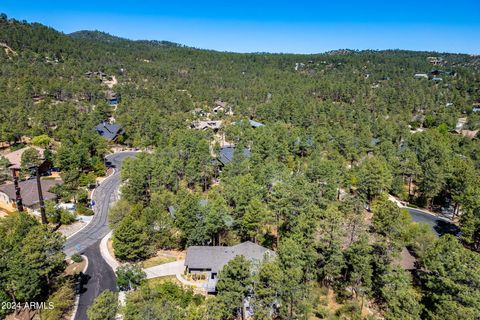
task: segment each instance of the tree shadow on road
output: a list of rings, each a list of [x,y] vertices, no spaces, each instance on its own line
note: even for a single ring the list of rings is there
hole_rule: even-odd
[[[456,236],[459,235],[460,231],[459,227],[451,223],[441,220],[437,220],[437,224],[434,227],[435,231],[440,235],[449,234]]]

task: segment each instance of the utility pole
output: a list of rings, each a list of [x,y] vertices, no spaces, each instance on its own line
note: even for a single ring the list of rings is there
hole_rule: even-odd
[[[12,168],[11,170],[15,189],[16,201],[16,205],[17,209],[19,212],[23,212],[24,211],[23,204],[21,196],[21,192],[18,181],[19,175],[19,169],[17,168]]]
[[[40,207],[41,217],[42,224],[47,224],[47,220],[46,216],[44,200],[42,190],[40,176],[40,172],[39,167],[40,166],[36,165],[29,168],[35,170],[36,177],[37,187],[38,194]]]

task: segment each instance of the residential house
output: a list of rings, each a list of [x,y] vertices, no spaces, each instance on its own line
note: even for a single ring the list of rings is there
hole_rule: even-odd
[[[199,130],[204,130],[211,129],[215,131],[218,131],[222,126],[223,122],[221,120],[218,120],[214,121],[195,121],[191,124],[191,128]]]
[[[265,126],[264,124],[250,119],[249,118],[248,122],[252,128],[256,128],[260,127]],[[233,124],[238,124],[242,122],[240,121],[236,121],[238,122],[234,122]]]
[[[442,65],[444,63],[444,59],[441,57],[427,57],[427,60],[434,65]]]
[[[120,134],[122,134],[123,130],[121,126],[117,124],[105,122],[103,122],[94,127],[98,134],[99,134],[104,138],[109,141],[116,141],[116,140]]]
[[[21,167],[21,159],[23,154],[27,149],[32,148],[36,149],[39,153],[40,157],[40,159],[43,159],[44,149],[34,146],[30,147],[26,147],[9,153],[4,155],[3,157],[7,159],[10,163],[10,169],[20,169]]]
[[[184,265],[187,271],[191,273],[198,273],[203,272],[208,274],[208,281],[205,287],[208,293],[213,293],[216,291],[217,275],[228,262],[237,256],[243,256],[255,265],[260,263],[264,260],[275,256],[275,252],[256,244],[249,241],[233,246],[193,246],[188,248]]]
[[[456,128],[455,126],[454,132],[459,133],[461,133],[464,127],[467,122],[467,118],[465,117],[463,118],[459,118],[457,121]]]
[[[250,119],[249,122],[252,128],[256,128],[264,126],[264,124]]]
[[[428,75],[424,73],[418,73],[414,75],[414,78],[417,79],[428,79]]]
[[[216,100],[214,103],[215,105],[213,109],[213,111],[214,113],[225,112],[225,111],[227,107],[227,103],[225,101],[221,100]]]
[[[113,106],[117,106],[119,101],[119,99],[116,93],[110,90],[106,92],[106,98],[108,105]]]
[[[474,139],[476,138],[479,131],[480,130],[462,130],[458,133],[465,137],[470,139]]]
[[[220,149],[220,153],[217,159],[219,163],[223,166],[224,166],[228,164],[234,160],[235,148],[234,146],[225,146]],[[247,159],[251,157],[251,153],[250,149],[244,147],[243,152],[243,157]]]
[[[33,212],[39,208],[39,198],[36,179],[29,179],[24,181],[19,181],[19,187],[23,205],[29,212]],[[5,210],[11,212],[16,211],[16,191],[13,183],[0,185],[0,207]],[[41,179],[42,193],[44,200],[57,200],[57,195],[49,191],[54,186],[62,184],[62,179]]]

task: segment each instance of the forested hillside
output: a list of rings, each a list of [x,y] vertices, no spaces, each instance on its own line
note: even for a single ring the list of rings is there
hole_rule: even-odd
[[[90,171],[103,171],[102,161],[110,146],[94,131],[97,124],[112,118],[125,129],[118,143],[151,151],[125,161],[122,171],[122,198],[109,213],[117,259],[140,262],[161,249],[184,249],[192,245],[230,245],[249,240],[276,251],[277,259],[261,265],[242,279],[249,287],[241,292],[228,285],[232,274],[240,275],[242,262],[235,259],[218,282],[223,283],[216,297],[200,303],[185,293],[185,308],[177,308],[168,295],[164,299],[144,288],[128,297],[124,319],[142,319],[148,316],[147,301],[173,319],[230,319],[240,315],[244,299],[248,298],[258,319],[324,318],[344,315],[348,319],[383,316],[388,319],[477,319],[480,313],[480,144],[476,136],[480,126],[480,88],[479,57],[432,52],[343,50],[313,55],[273,54],[260,53],[242,54],[201,50],[167,42],[127,40],[96,31],[83,31],[67,35],[40,25],[0,17],[0,141],[4,149],[43,134],[55,140],[55,163],[62,169],[68,192],[74,193],[79,180]],[[437,238],[429,227],[412,222],[409,214],[387,199],[389,194],[418,207],[439,211],[450,211],[462,233]],[[115,109],[108,105],[104,96],[109,87],[87,72],[102,72],[117,79],[113,88],[121,100]],[[223,120],[219,130],[192,130],[192,122],[204,119],[202,112],[210,113],[210,120]],[[224,143],[235,146],[234,161],[225,165],[215,161]],[[334,291],[343,306],[334,312],[322,302],[324,290]],[[415,270],[404,270],[399,262],[406,247],[416,262]],[[232,112],[210,112],[218,99]],[[252,128],[249,119],[264,125]]]

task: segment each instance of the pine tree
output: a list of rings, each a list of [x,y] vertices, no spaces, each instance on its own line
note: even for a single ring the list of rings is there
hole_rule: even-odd
[[[119,259],[125,261],[137,261],[146,258],[150,253],[150,244],[148,236],[146,232],[146,227],[143,222],[135,218],[133,214],[130,214],[125,217],[114,231],[113,236],[113,247],[115,251],[115,256]]]

